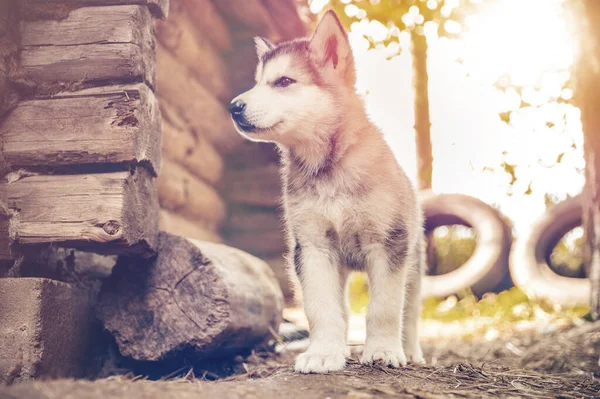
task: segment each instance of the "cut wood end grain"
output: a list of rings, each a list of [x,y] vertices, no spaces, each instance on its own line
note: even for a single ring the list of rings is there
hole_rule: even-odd
[[[12,241],[22,245],[47,244],[51,243],[63,246],[93,250],[99,253],[115,254],[124,253],[133,253],[151,255],[156,247],[158,228],[158,201],[154,180],[148,171],[143,168],[139,168],[132,172],[122,172],[82,175],[41,175],[27,176],[11,183],[3,183],[0,188],[5,193],[7,209],[13,213],[9,235]]]

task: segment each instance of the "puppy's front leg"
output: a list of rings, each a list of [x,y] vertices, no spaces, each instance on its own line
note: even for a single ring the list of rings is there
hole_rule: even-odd
[[[294,254],[294,266],[302,287],[304,307],[310,329],[310,344],[306,352],[297,357],[295,365],[295,371],[305,373],[323,373],[344,369],[349,351],[346,344],[346,322],[344,314],[344,304],[343,294],[344,290],[343,273],[339,265],[331,261],[335,258],[328,251],[310,244],[296,243]]]
[[[380,361],[389,366],[395,367],[404,366],[407,362],[403,348],[401,334],[403,305],[406,280],[406,268],[401,265],[393,265],[388,259],[388,255],[382,246],[376,246],[369,251],[368,260],[368,270],[370,293],[370,300],[366,322],[367,332],[366,341],[361,362],[365,364],[370,364],[376,361]]]

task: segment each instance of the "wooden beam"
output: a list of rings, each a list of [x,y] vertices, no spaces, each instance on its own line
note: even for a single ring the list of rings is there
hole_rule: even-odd
[[[69,83],[78,83],[92,81],[144,81],[155,87],[155,64],[153,23],[147,8],[143,6],[110,6],[108,7],[84,7],[72,11],[67,18],[59,21],[47,20],[23,22],[21,26],[22,45],[20,56],[21,67],[27,78],[40,85],[53,86]],[[44,87],[40,90],[51,90]]]
[[[227,225],[227,231],[232,232],[253,232],[258,233],[270,231],[283,231],[283,221],[281,213],[277,208],[270,209],[260,208],[232,206],[229,219]]]
[[[215,189],[201,180],[197,179],[184,168],[165,158],[164,167],[157,181],[159,199],[161,207],[180,214],[189,219],[203,224],[216,231],[226,218],[226,205]]]
[[[204,35],[218,48],[222,51],[231,51],[232,47],[232,40],[230,34],[229,29],[211,0],[183,0],[186,10],[199,31]]]
[[[113,254],[128,253],[151,255],[156,247],[158,228],[158,203],[156,189],[153,178],[145,168],[137,168],[133,172],[129,171],[110,173],[79,175],[33,175],[21,172],[13,172],[7,176],[7,181],[0,186],[0,200],[12,214],[11,219],[10,239],[20,245],[52,244],[83,249],[90,249],[96,252]]]
[[[188,130],[184,128],[177,128],[163,118],[163,138],[162,145],[163,153],[166,157],[183,166],[194,175],[212,185],[217,184],[221,179],[223,175],[223,160],[221,156],[211,144],[202,136],[196,137]]]
[[[245,140],[235,131],[229,115],[223,105],[191,75],[189,71],[181,64],[161,45],[157,43],[157,78],[158,84],[157,93],[161,100],[167,101],[194,131],[196,135],[205,137],[222,153],[231,152]]]
[[[4,161],[14,168],[40,166],[60,167],[87,164],[104,164],[113,163],[130,165],[143,162],[156,174],[160,168],[161,150],[161,129],[160,110],[152,91],[145,84],[136,84],[95,88],[76,92],[61,93],[49,98],[21,101],[0,127],[0,139]]]
[[[227,171],[224,181],[225,192],[229,201],[239,204],[251,205],[269,207],[277,207],[281,205],[281,199],[282,191],[278,164],[270,164],[265,166],[252,169],[243,170]]]
[[[232,92],[226,64],[221,55],[206,36],[198,29],[185,12],[176,12],[172,11],[170,16],[166,21],[161,21],[156,24],[158,41],[182,64],[194,75],[203,86],[220,100],[228,103],[232,98]]]
[[[280,255],[286,252],[287,248],[284,232],[281,230],[277,230],[258,233],[250,231],[231,234],[226,238],[227,244],[231,246],[250,253],[257,256],[269,256]]]
[[[258,143],[245,140],[235,151],[225,157],[225,163],[229,169],[233,170],[246,169],[251,169],[262,166],[266,166],[270,164],[277,164],[279,161],[279,153],[275,145],[271,143]]]
[[[224,241],[217,232],[198,222],[191,221],[183,216],[173,213],[165,209],[161,209],[160,214],[160,230],[169,233],[192,239],[217,243],[221,243]]]
[[[68,5],[75,7],[92,6],[128,5],[131,4],[145,5],[155,17],[164,19],[168,16],[169,4],[169,0],[30,0],[27,2],[23,2],[26,9],[38,6],[54,7]]]

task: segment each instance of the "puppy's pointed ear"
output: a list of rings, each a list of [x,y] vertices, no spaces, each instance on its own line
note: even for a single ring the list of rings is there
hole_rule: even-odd
[[[335,12],[330,9],[321,19],[310,42],[310,46],[311,54],[317,64],[323,67],[330,65],[337,70],[341,64],[345,69],[349,67],[353,64],[352,54],[347,34]]]
[[[257,55],[259,59],[263,57],[263,55],[270,51],[271,50],[275,47],[274,44],[267,39],[262,37],[254,37],[254,41]]]

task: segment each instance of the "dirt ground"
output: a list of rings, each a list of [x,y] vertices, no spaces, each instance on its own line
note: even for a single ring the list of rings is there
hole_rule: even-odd
[[[296,350],[290,346],[280,353],[257,353],[245,359],[238,359],[244,373],[209,382],[210,374],[195,375],[190,371],[186,377],[152,382],[139,377],[116,376],[95,381],[81,380],[63,380],[23,383],[0,389],[0,399],[15,398],[39,399],[62,398],[68,399],[143,398],[179,399],[196,398],[340,398],[465,398],[600,398],[600,368],[598,363],[600,354],[600,323],[587,323],[547,335],[529,334],[502,338],[492,342],[478,341],[426,342],[424,348],[428,365],[391,369],[376,365],[368,367],[359,364],[357,360],[362,347],[353,347],[354,354],[345,371],[324,375],[300,375],[293,372],[292,366]],[[297,342],[293,346],[303,346]]]

